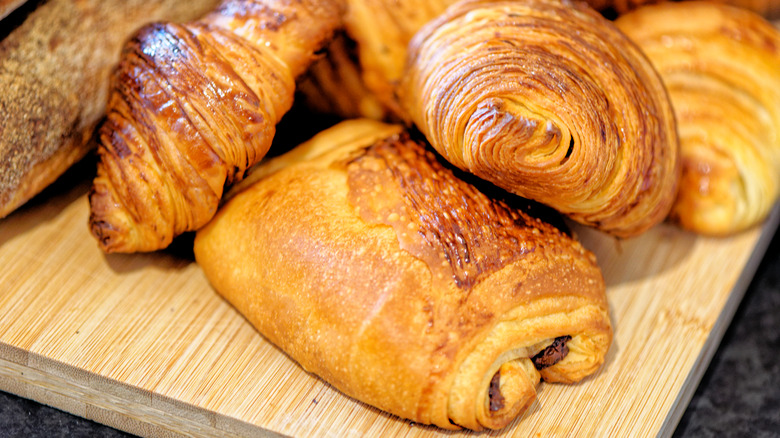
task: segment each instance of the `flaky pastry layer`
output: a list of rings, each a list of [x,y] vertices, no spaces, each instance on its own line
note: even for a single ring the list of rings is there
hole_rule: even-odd
[[[678,122],[683,170],[679,192],[671,213],[671,218],[685,228],[704,234],[725,235],[736,233],[759,223],[766,217],[778,198],[780,187],[780,32],[760,16],[745,10],[713,3],[693,2],[667,3],[641,8],[618,19],[615,23],[642,48],[660,74],[669,93]]]
[[[341,123],[286,154],[258,166],[195,239],[195,258],[216,290],[234,305],[262,334],[305,368],[348,395],[400,417],[445,428],[494,429],[506,426],[534,401],[538,381],[575,382],[599,370],[612,338],[603,278],[594,256],[571,237],[538,217],[543,208],[518,201],[514,206],[490,197],[454,175],[424,144],[395,126],[360,120]]]
[[[451,163],[516,194],[546,204],[577,221],[619,237],[632,237],[665,220],[674,199],[680,174],[675,118],[662,81],[642,52],[610,22],[581,2],[548,0],[503,1],[467,0],[458,2],[419,31],[410,43],[407,69],[398,90],[405,112],[432,144]]]
[[[107,119],[99,133],[99,165],[90,195],[90,229],[105,252],[128,252],[151,251],[167,247],[177,235],[198,229],[214,216],[226,186],[241,179],[248,168],[262,159],[271,145],[276,125],[292,104],[296,79],[315,58],[315,52],[327,43],[341,23],[343,0],[224,0],[214,11],[197,21],[180,24],[168,22],[152,24],[141,29],[126,45],[115,75],[107,110]]]

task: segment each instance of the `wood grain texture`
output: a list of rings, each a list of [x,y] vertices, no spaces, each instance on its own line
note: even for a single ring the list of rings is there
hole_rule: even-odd
[[[27,205],[0,222],[0,388],[126,431],[145,436],[384,436],[431,437],[461,435],[536,436],[647,436],[671,434],[742,296],[780,217],[778,207],[765,225],[727,239],[703,238],[663,224],[640,237],[619,241],[585,229],[577,229],[585,245],[597,254],[605,275],[616,338],[601,372],[577,385],[541,384],[539,397],[526,414],[501,431],[487,434],[452,433],[403,421],[344,396],[314,376],[308,374],[277,349],[268,343],[230,306],[213,291],[187,252],[187,242],[179,242],[185,250],[136,255],[103,255],[87,232],[87,181],[66,192],[44,194],[41,200]]]

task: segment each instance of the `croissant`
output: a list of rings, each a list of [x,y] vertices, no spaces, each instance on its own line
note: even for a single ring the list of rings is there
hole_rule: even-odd
[[[277,123],[292,104],[295,80],[315,58],[315,52],[324,46],[341,23],[344,6],[341,0],[266,1],[228,0],[200,20],[185,24],[157,23],[141,29],[125,47],[114,80],[114,86],[109,99],[107,119],[100,130],[98,152],[100,161],[90,196],[90,224],[92,232],[105,252],[150,251],[167,247],[175,236],[199,228],[214,216],[225,186],[242,178],[247,168],[261,159],[269,149]]]
[[[762,221],[768,214],[777,199],[780,186],[780,32],[758,15],[748,11],[713,3],[687,2],[662,4],[643,8],[617,19],[616,24],[641,46],[661,75],[669,92],[678,121],[683,172],[678,196],[670,217],[685,228],[704,234],[721,235],[736,233]]]
[[[426,136],[435,149],[453,164],[513,193],[551,206],[574,220],[619,237],[633,237],[665,219],[674,200],[680,173],[676,127],[672,109],[661,79],[641,51],[609,21],[582,3],[548,0],[495,1],[464,1],[457,3],[418,32],[410,43],[408,67],[397,91],[406,114]]]
[[[440,14],[458,0],[431,0],[424,2],[413,0],[347,0],[347,12],[344,18],[344,31],[342,36],[334,41],[327,49],[327,55],[313,64],[300,83],[301,99],[309,107],[321,112],[338,115],[345,118],[364,117],[398,122],[404,118],[395,93],[398,81],[403,76],[408,44],[416,32],[427,22]]]
[[[534,206],[508,206],[458,178],[419,142],[396,125],[354,119],[334,126],[286,154],[260,164],[249,177],[237,185],[214,219],[195,234],[194,256],[211,284],[264,335],[308,371],[316,374],[347,395],[401,417],[446,428],[493,429],[504,427],[533,403],[540,378],[550,382],[576,382],[599,370],[612,338],[603,278],[594,256],[564,232],[545,221]]]

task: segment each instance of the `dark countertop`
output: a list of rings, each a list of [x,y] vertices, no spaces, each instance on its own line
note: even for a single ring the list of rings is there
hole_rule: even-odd
[[[774,237],[724,337],[677,428],[674,437],[780,437],[780,231]],[[0,392],[0,437],[127,437],[131,435],[10,394]]]

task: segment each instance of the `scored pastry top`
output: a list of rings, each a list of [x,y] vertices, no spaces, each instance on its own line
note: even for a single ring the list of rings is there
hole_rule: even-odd
[[[518,209],[511,209],[505,203],[488,197],[472,185],[458,178],[438,160],[433,153],[411,138],[408,133],[400,133],[355,152],[356,156],[346,163],[350,190],[348,198],[367,222],[389,224],[395,229],[402,247],[425,260],[432,268],[446,263],[452,271],[451,275],[458,287],[467,291],[485,277],[537,249],[537,242],[542,241],[548,245],[565,245],[579,252],[585,253],[580,246],[555,227]],[[386,190],[392,186],[397,190]]]
[[[212,221],[196,233],[195,258],[216,290],[245,315],[260,332],[309,371],[316,374],[346,394],[401,417],[446,428],[502,428],[523,412],[535,398],[537,381],[576,382],[597,371],[612,340],[604,281],[594,256],[571,237],[542,218],[547,209],[521,202],[505,203],[461,179],[424,144],[396,126],[359,120],[340,123],[286,154],[259,164],[233,192]]]

